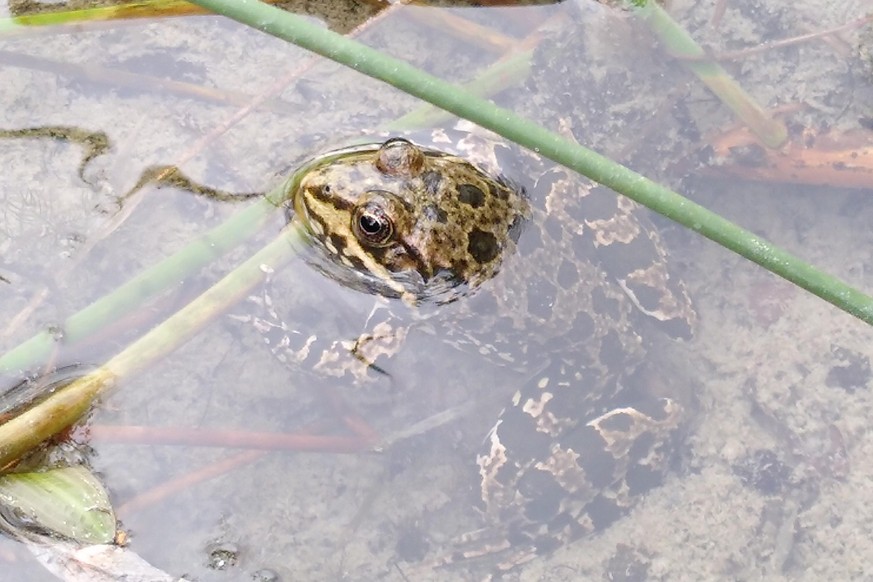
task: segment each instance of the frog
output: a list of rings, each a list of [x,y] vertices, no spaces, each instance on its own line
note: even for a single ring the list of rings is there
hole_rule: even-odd
[[[465,125],[391,137],[328,152],[310,161],[286,193],[285,218],[303,234],[306,263],[338,283],[370,297],[381,308],[358,337],[326,338],[292,327],[279,312],[280,301],[267,291],[253,299],[267,310],[251,320],[280,362],[355,385],[384,373],[384,362],[403,348],[406,337],[423,321],[448,345],[522,372],[524,379],[488,428],[473,462],[471,486],[490,541],[460,542],[440,566],[494,553],[510,556],[493,567],[502,572],[610,525],[664,478],[688,417],[685,404],[674,397],[647,394],[645,366],[649,332],[687,340],[692,335],[697,315],[682,281],[669,272],[666,249],[656,229],[634,202],[483,131]]]

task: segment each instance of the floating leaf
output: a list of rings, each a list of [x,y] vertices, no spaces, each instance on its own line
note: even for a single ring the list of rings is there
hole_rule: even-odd
[[[116,519],[106,491],[102,484],[87,467],[80,465],[49,470],[44,472],[16,473],[0,476],[0,517],[6,521],[13,533],[37,532],[89,544],[108,544],[114,539],[116,531]]]

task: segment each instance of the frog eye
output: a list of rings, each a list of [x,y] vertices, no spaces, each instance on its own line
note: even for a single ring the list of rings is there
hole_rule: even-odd
[[[362,242],[377,247],[386,245],[391,242],[395,231],[393,222],[383,207],[374,201],[370,201],[356,209],[352,218],[352,229],[356,237]]]

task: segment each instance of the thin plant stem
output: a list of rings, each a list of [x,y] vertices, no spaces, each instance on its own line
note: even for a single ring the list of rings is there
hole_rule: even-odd
[[[46,440],[76,422],[88,412],[96,400],[126,377],[156,362],[195,335],[217,314],[240,299],[262,276],[262,265],[279,266],[294,255],[298,230],[289,226],[278,237],[193,301],[119,353],[99,368],[61,388],[25,411],[0,425],[0,467],[5,467]]]
[[[775,148],[787,141],[787,129],[781,121],[773,118],[756,103],[719,63],[707,56],[705,52],[683,28],[655,1],[647,1],[636,10],[672,55],[680,60],[694,74],[728,107],[737,115],[764,144],[771,148]]]
[[[134,305],[138,304],[178,283],[184,276],[209,263],[254,234],[275,209],[285,191],[283,185],[221,225],[202,235],[179,252],[150,267],[112,292],[71,316],[62,325],[64,342],[74,343],[91,334],[105,323],[122,315]],[[51,331],[42,331],[0,357],[0,373],[22,376],[52,353],[57,339]]]
[[[873,325],[873,298],[791,254],[669,189],[576,143],[559,136],[504,108],[465,92],[453,85],[360,43],[314,25],[303,18],[253,0],[244,3],[227,0],[192,0],[197,4],[345,65],[471,121],[596,181],[693,230],[790,281],[865,322]]]

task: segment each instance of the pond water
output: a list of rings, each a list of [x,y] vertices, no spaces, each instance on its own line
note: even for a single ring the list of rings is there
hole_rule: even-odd
[[[324,580],[474,579],[476,564],[421,572],[421,565],[442,555],[454,537],[483,525],[471,507],[473,458],[485,433],[524,376],[452,349],[426,333],[413,334],[377,383],[361,388],[291,372],[274,358],[252,326],[221,316],[177,350],[124,379],[94,413],[91,463],[111,493],[134,551],[164,571],[198,580]],[[200,16],[119,23],[52,34],[0,37],[0,129],[62,126],[106,134],[112,148],[81,166],[88,147],[67,140],[17,136],[0,139],[0,291],[1,353],[48,328],[60,338],[51,362],[101,364],[275,238],[285,220],[276,210],[257,234],[205,268],[179,274],[169,293],[83,344],[67,345],[62,324],[68,317],[255,202],[220,202],[180,189],[145,187],[136,200],[120,200],[150,165],[178,164],[193,180],[233,192],[266,191],[303,160],[329,147],[343,145],[417,108],[416,99],[225,18]],[[868,423],[873,407],[869,361],[873,336],[868,326],[698,236],[655,216],[670,253],[671,268],[686,281],[699,316],[695,338],[681,344],[653,339],[652,365],[663,382],[693,393],[693,418],[675,470],[626,517],[596,536],[578,541],[517,569],[518,579],[853,579],[869,575],[871,502]],[[871,188],[847,188],[837,183],[752,182],[707,165],[713,144],[737,125],[727,109],[686,69],[657,48],[646,27],[626,13],[597,4],[571,3],[491,9],[400,7],[369,23],[358,39],[447,79],[464,82],[530,33],[544,36],[528,78],[493,99],[678,190],[704,205],[865,291],[871,289]],[[870,23],[862,28],[724,61],[725,68],[766,108],[782,107],[790,133],[811,148],[827,140],[871,139]],[[668,10],[714,55],[843,25],[873,11],[871,3],[734,1],[718,7],[673,1]],[[157,428],[346,435],[337,398],[383,435],[396,435],[431,415],[459,407],[472,412],[374,453],[268,452],[158,442]],[[325,336],[370,309],[370,297],[345,290],[293,259],[276,274],[271,297],[297,325],[314,326]],[[0,580],[53,580],[19,544],[0,542]],[[156,487],[202,470],[215,473],[152,499]],[[111,427],[146,426],[156,431],[131,442]],[[481,27],[466,37],[444,19],[462,18]],[[241,115],[241,106],[276,87],[275,95]],[[235,555],[234,563],[217,567],[224,550]],[[246,315],[245,303],[230,310]]]

